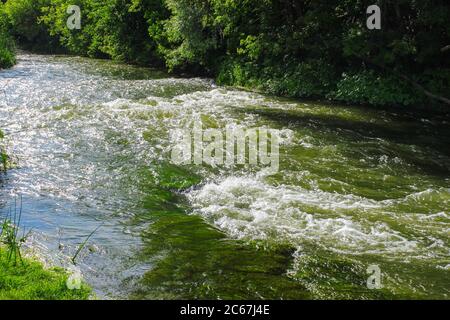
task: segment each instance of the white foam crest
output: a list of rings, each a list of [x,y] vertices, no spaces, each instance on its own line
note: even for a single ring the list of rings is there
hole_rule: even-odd
[[[399,232],[381,222],[371,222],[360,217],[355,217],[351,212],[357,210],[361,213],[379,206],[378,202],[351,195],[343,195],[315,190],[306,190],[299,187],[283,186],[272,186],[254,177],[230,177],[218,183],[210,183],[198,190],[192,191],[187,195],[193,206],[196,213],[202,216],[235,238],[244,239],[255,239],[273,241],[287,241],[295,245],[299,245],[304,242],[312,242],[335,251],[353,254],[394,252],[412,252],[417,249],[417,242],[409,240]]]
[[[450,188],[444,188],[430,188],[420,191],[414,192],[403,197],[402,198],[385,200],[381,202],[386,208],[394,208],[400,206],[415,207],[415,215],[418,215],[420,219],[448,218],[448,214],[447,210],[450,206]]]

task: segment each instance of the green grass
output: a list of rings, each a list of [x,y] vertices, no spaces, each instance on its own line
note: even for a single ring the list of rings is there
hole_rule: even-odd
[[[30,259],[24,259],[16,264],[8,260],[6,249],[0,248],[0,300],[87,300],[91,294],[91,289],[84,283],[79,290],[68,290],[66,283],[69,275],[61,268],[46,269],[39,263]]]

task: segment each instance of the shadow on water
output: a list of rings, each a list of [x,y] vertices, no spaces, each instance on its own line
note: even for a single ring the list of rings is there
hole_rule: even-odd
[[[239,112],[256,114],[283,126],[287,125],[297,128],[308,128],[318,132],[335,132],[338,137],[348,142],[357,142],[366,139],[381,139],[391,144],[397,144],[415,146],[423,150],[422,156],[416,152],[406,152],[393,146],[383,152],[389,152],[401,157],[430,175],[441,176],[450,174],[450,168],[449,164],[450,150],[448,146],[450,142],[450,127],[445,116],[429,120],[422,117],[422,121],[407,114],[402,115],[396,114],[384,114],[387,118],[384,123],[349,119],[337,116],[304,113],[294,110],[238,108]]]
[[[266,250],[258,249],[237,241],[229,240],[219,231],[209,226],[200,218],[196,216],[187,215],[181,212],[173,212],[159,217],[143,235],[145,242],[144,257],[152,257],[153,263],[153,268],[144,275],[142,282],[145,286],[136,292],[135,298],[227,299],[257,299],[266,298],[271,299],[308,298],[309,294],[302,285],[286,276],[286,271],[292,263],[292,250],[284,248]]]
[[[133,299],[314,299],[322,297],[317,291],[312,291],[309,287],[313,285],[322,291],[323,298],[386,298],[387,292],[367,290],[365,271],[354,261],[346,260],[341,257],[331,258],[329,253],[318,252],[314,246],[308,249],[309,260],[305,262],[301,270],[297,270],[289,277],[288,272],[295,265],[294,256],[295,249],[287,244],[272,244],[268,246],[257,241],[247,242],[230,239],[220,231],[204,222],[201,217],[189,214],[181,208],[158,213],[149,212],[150,226],[141,234],[145,244],[140,257],[152,266],[140,280],[136,290],[129,297]],[[150,197],[152,203],[155,197]]]

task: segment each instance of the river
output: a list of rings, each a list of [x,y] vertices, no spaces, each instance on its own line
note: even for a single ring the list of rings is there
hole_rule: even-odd
[[[163,299],[330,299],[450,298],[450,116],[443,113],[297,102],[218,86],[208,79],[174,77],[157,70],[120,64],[108,61],[66,56],[49,56],[21,53],[14,69],[0,71],[0,127],[6,133],[8,149],[16,165],[1,178],[0,204],[5,215],[18,197],[22,197],[23,227],[32,229],[30,246],[53,264],[67,266],[78,247],[94,229],[100,226],[76,260],[85,278],[100,298]],[[196,121],[201,121],[204,127],[223,130],[229,125],[278,129],[281,135],[279,172],[270,175],[263,166],[216,167],[192,165],[176,166],[170,160],[170,130],[191,126]],[[382,289],[368,289],[367,282],[370,266],[377,266],[381,272]]]

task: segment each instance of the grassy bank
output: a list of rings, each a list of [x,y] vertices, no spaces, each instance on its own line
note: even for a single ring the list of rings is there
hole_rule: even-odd
[[[77,290],[69,290],[66,284],[68,277],[67,273],[63,269],[55,268],[47,270],[39,263],[30,259],[23,259],[22,262],[13,263],[13,261],[9,261],[7,253],[5,249],[0,248],[0,300],[85,300],[89,298],[91,291],[86,285],[82,285],[81,289]]]

